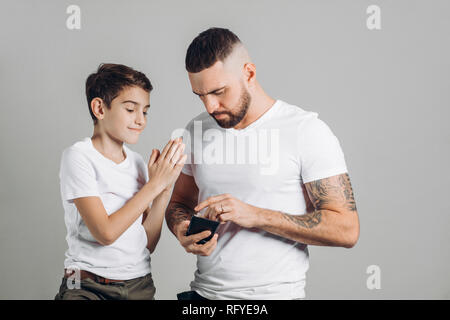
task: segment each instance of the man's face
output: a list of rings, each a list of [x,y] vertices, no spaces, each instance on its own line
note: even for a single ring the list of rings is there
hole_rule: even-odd
[[[146,116],[148,110],[150,106],[149,101],[150,96],[148,92],[139,87],[134,86],[130,87],[125,87],[116,98],[113,99],[110,105],[110,108],[105,108],[105,115],[102,121],[102,124],[106,132],[113,138],[131,144],[137,143],[141,132],[145,129],[147,121]]]
[[[218,125],[224,128],[228,128],[235,127],[244,118],[247,113],[251,98],[247,89],[245,88],[243,80],[235,73],[229,72],[220,60],[212,66],[197,73],[189,73],[189,77],[193,92],[198,95],[204,104],[207,111],[216,121]]]

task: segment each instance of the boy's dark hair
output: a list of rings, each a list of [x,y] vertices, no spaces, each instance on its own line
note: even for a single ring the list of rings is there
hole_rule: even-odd
[[[118,96],[125,87],[135,86],[139,87],[148,92],[150,92],[153,88],[151,82],[146,76],[146,75],[127,66],[119,64],[100,64],[97,71],[89,76],[86,81],[86,95],[90,114],[94,122],[94,126],[98,121],[91,109],[91,101],[95,98],[101,98],[109,110],[111,101]]]
[[[191,73],[196,73],[210,67],[218,61],[224,61],[230,54],[237,43],[241,43],[240,39],[232,32],[230,30],[222,28],[211,28],[201,33],[192,41],[187,50],[185,61],[186,70]]]

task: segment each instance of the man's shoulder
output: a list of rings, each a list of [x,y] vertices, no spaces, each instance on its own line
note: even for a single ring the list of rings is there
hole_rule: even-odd
[[[280,100],[280,107],[276,117],[277,119],[285,124],[285,126],[289,127],[289,124],[297,128],[311,122],[314,122],[318,117],[318,112],[310,111],[302,107],[295,105]]]

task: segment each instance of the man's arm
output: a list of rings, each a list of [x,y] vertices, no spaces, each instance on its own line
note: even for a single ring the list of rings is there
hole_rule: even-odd
[[[190,221],[195,212],[193,208],[196,206],[198,199],[198,188],[193,177],[185,174],[181,173],[175,185],[170,202],[166,210],[166,220],[168,227],[177,238],[186,251],[186,252],[205,256],[210,255],[217,245],[218,234],[215,234],[212,239],[204,244],[197,244],[197,242],[209,236],[211,231],[204,231],[200,233],[188,236],[185,236]]]
[[[315,181],[305,184],[306,190],[314,208],[313,212],[308,212],[302,215],[293,215],[282,212],[261,209],[260,213],[261,221],[260,220],[261,228],[269,232],[307,244],[329,246],[339,246],[349,248],[353,247],[356,243],[359,237],[359,220],[352,188],[348,174],[347,173]]]
[[[205,216],[211,219],[224,222],[231,221],[248,228],[255,227],[280,236],[299,242],[312,245],[352,247],[356,244],[359,236],[359,221],[352,189],[348,174],[339,175],[307,183],[305,187],[312,204],[313,210],[302,215],[292,215],[287,213],[255,207],[245,203],[227,194],[211,197],[194,208],[197,212],[208,206]]]
[[[197,203],[198,197],[198,188],[193,177],[185,174],[181,173],[178,179],[175,184],[171,199],[170,198],[169,204],[166,210],[166,220],[168,227],[175,236],[176,234],[176,226],[180,225],[183,221],[190,220],[195,213],[193,209]]]

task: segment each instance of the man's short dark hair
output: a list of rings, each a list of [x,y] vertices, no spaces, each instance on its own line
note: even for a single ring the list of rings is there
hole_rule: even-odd
[[[135,70],[127,66],[119,64],[111,64],[100,64],[97,71],[89,76],[86,81],[86,94],[90,115],[96,125],[98,120],[91,110],[91,101],[95,98],[101,98],[109,110],[112,99],[117,97],[124,88],[134,86],[139,87],[148,92],[150,92],[153,88],[151,83],[144,73]]]
[[[201,33],[192,41],[187,50],[185,62],[186,70],[191,73],[196,73],[210,67],[218,61],[224,61],[230,54],[236,44],[241,43],[240,39],[232,32],[230,30],[222,28],[211,28]]]

